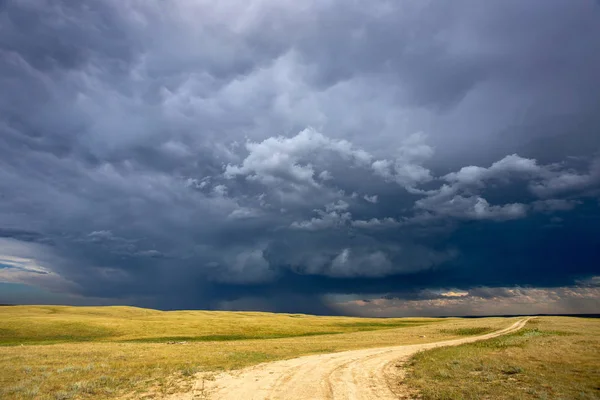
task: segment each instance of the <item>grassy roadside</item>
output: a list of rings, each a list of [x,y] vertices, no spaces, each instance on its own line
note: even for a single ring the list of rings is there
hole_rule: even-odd
[[[196,372],[235,369],[262,362],[295,357],[301,355],[372,347],[429,342],[461,336],[470,329],[501,329],[514,321],[501,318],[475,320],[453,319],[374,319],[314,316],[291,314],[186,311],[166,312],[125,307],[0,307],[0,358],[0,399],[29,399],[114,398],[129,393],[136,393],[131,398],[138,398],[152,386],[155,397],[159,398],[176,389],[185,389]]]
[[[600,320],[564,317],[541,317],[532,320],[519,332],[493,339],[454,347],[436,349],[419,353],[409,361],[409,368],[403,385],[424,400],[481,399],[600,399]]]

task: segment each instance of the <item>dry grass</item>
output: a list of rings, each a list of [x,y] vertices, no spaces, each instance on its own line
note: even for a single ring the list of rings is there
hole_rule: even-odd
[[[466,328],[498,329],[510,325],[512,320],[497,318],[474,320],[452,319],[372,319],[261,313],[184,311],[165,312],[127,307],[0,307],[0,359],[0,399],[26,399],[115,398],[131,392],[137,399],[150,388],[157,398],[171,391],[184,389],[196,372],[240,368],[265,361],[290,358],[305,354],[329,352],[362,348],[428,342],[456,337]]]
[[[424,399],[581,399],[600,399],[600,320],[564,317],[540,317],[530,321],[524,329],[516,333],[485,341],[448,348],[435,349],[418,354],[411,361],[405,384]]]
[[[0,308],[0,345],[45,344],[84,342],[149,342],[190,341],[223,341],[249,339],[265,339],[351,332],[417,325],[434,322],[434,319],[390,319],[386,320],[334,317],[317,317],[298,314],[277,314],[257,312],[175,311],[168,312],[131,307],[75,307],[53,306],[14,306]]]

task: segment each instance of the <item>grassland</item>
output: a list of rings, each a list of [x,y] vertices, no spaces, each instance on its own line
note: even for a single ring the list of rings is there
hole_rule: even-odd
[[[27,399],[114,398],[129,394],[133,398],[139,398],[151,388],[150,394],[159,397],[173,390],[183,390],[196,372],[235,369],[266,361],[290,358],[302,355],[372,347],[430,342],[503,328],[514,321],[500,318],[471,320],[455,319],[374,319],[335,317],[320,317],[296,314],[276,314],[249,312],[161,311],[127,307],[0,306],[0,399]]]
[[[408,386],[413,394],[418,394],[423,400],[485,399],[600,399],[600,320],[592,319],[561,317],[542,317],[531,320],[522,331],[493,339],[454,347],[437,349],[419,353],[409,363],[410,367],[403,385]]]
[[[38,345],[81,342],[133,342],[164,343],[172,341],[224,341],[254,339],[266,339],[343,333],[379,329],[422,325],[434,321],[421,319],[396,319],[386,320],[326,317],[316,317],[297,314],[277,314],[254,312],[177,311],[167,312],[131,307],[74,307],[52,306],[14,306],[0,308],[0,345]]]

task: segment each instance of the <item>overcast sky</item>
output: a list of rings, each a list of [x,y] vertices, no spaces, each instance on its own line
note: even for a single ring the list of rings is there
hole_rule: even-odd
[[[600,312],[600,2],[593,0],[351,0],[86,0],[0,0],[0,303],[127,304],[164,309],[233,309],[382,316]]]

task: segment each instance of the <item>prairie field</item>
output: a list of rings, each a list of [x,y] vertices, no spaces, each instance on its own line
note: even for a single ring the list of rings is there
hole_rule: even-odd
[[[446,347],[422,352],[410,359],[406,379],[402,382],[419,398],[426,400],[499,399],[600,399],[600,319],[565,317],[539,317],[529,321],[525,328],[519,331],[493,339],[452,347]]]
[[[325,353],[363,348],[422,343],[490,332],[511,325],[515,319],[499,318],[471,319],[448,318],[444,319],[422,318],[373,319],[365,318],[312,316],[300,314],[277,314],[256,312],[164,311],[127,307],[8,306],[0,308],[0,399],[48,399],[142,397],[160,397],[174,391],[185,390],[197,372],[236,369],[267,361],[285,359],[307,354]]]
[[[264,362],[293,358],[297,356],[366,348],[425,343],[484,334],[508,327],[518,318],[396,318],[386,319],[314,316],[301,314],[278,314],[258,312],[166,311],[127,307],[7,306],[0,309],[0,399],[62,399],[161,398],[165,395],[189,390],[196,374],[238,369]],[[539,317],[530,320],[523,330],[490,340],[421,352],[408,361],[406,378],[399,382],[415,399],[600,399],[600,320],[564,317]]]

